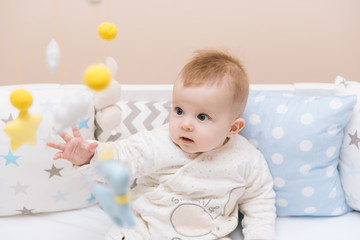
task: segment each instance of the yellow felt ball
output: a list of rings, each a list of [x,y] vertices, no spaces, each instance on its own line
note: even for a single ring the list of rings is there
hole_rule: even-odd
[[[111,74],[107,67],[101,64],[90,65],[85,71],[84,74],[84,81],[86,85],[90,88],[94,90],[101,90],[107,87],[110,82],[111,78]]]
[[[10,96],[10,101],[13,106],[20,110],[27,110],[32,104],[33,100],[32,96],[27,90],[23,89],[17,89],[13,91]]]
[[[105,23],[100,24],[98,28],[98,33],[100,37],[104,40],[110,41],[114,39],[116,37],[117,33],[117,28],[114,24],[107,22],[103,22]]]

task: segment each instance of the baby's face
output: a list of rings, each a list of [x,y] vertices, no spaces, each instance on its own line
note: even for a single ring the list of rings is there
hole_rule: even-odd
[[[230,136],[230,131],[235,118],[231,111],[232,107],[232,100],[229,88],[226,86],[207,86],[209,85],[184,87],[180,78],[174,83],[172,109],[170,116],[169,130],[172,141],[180,147],[184,151],[188,153],[206,152],[222,146],[225,142],[226,138]]]

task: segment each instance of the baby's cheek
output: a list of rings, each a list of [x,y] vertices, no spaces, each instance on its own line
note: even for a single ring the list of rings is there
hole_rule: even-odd
[[[222,146],[225,141],[226,137],[224,134],[220,133],[215,130],[211,130],[213,131],[208,131],[204,137],[205,141],[210,149],[211,150],[218,147]]]
[[[169,133],[170,137],[174,142],[174,138],[175,139],[177,134],[177,130],[176,126],[177,126],[175,122],[176,121],[170,121],[169,124]]]
[[[207,148],[209,150],[210,150],[216,147],[217,144],[218,146],[218,141],[216,137],[217,136],[210,132],[212,130],[210,130],[202,133],[200,139],[202,147]]]

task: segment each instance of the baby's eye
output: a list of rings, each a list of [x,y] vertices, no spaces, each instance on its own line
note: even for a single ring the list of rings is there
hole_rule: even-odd
[[[182,115],[184,113],[182,109],[178,107],[176,107],[175,110],[177,114],[178,115]]]
[[[205,114],[200,114],[196,117],[201,121],[204,121],[209,119],[209,117]]]

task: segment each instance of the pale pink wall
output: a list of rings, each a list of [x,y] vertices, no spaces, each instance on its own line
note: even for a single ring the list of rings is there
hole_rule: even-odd
[[[98,4],[91,4],[86,0],[0,0],[0,85],[23,83],[81,83],[83,70],[90,64],[103,61],[108,54],[114,57],[119,65],[119,71],[115,78],[123,84],[147,83],[151,84],[172,83],[180,69],[190,57],[193,50],[201,48],[212,48],[227,49],[242,60],[248,71],[252,83],[326,82],[333,82],[337,75],[342,75],[350,80],[360,81],[360,1],[356,0],[135,0],[128,1],[112,0],[103,0]],[[53,37],[60,43],[62,58],[59,66],[52,75],[45,64],[45,49],[47,44]],[[99,39],[96,32],[97,26],[103,21],[110,21],[118,26],[118,37],[109,43]],[[14,41],[18,54],[15,58]],[[16,66],[16,59],[18,59],[20,72]]]

